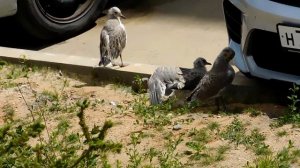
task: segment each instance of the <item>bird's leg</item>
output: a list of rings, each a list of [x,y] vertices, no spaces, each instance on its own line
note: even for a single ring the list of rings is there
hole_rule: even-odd
[[[120,54],[121,63],[120,67],[124,67],[123,61],[122,58],[122,54]]]

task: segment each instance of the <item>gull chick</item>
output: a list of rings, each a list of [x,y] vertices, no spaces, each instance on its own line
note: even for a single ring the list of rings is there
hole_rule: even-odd
[[[211,70],[200,80],[200,82],[187,99],[189,101],[194,101],[196,100],[205,101],[214,97],[219,111],[219,105],[220,101],[222,101],[224,109],[225,112],[226,110],[226,106],[223,99],[222,94],[225,88],[231,84],[235,76],[235,72],[233,68],[229,63],[234,57],[235,53],[233,49],[226,47],[221,52],[214,62],[214,63]]]
[[[169,99],[169,97],[173,96],[174,94],[174,90],[193,90],[197,85],[201,79],[205,74],[207,72],[206,65],[212,65],[203,58],[201,56],[194,61],[194,65],[193,69],[182,68],[176,67],[158,67],[151,76],[148,82],[148,86],[150,94],[150,102],[152,105],[159,104]]]
[[[127,39],[127,37],[125,27],[121,21],[121,18],[125,19],[125,17],[122,13],[120,9],[116,7],[113,7],[108,10],[107,16],[108,14],[108,19],[103,28],[100,35],[100,59],[99,66],[106,66],[109,64],[118,65],[113,61],[119,57],[120,57],[121,61],[121,65],[119,66],[123,67],[124,66],[122,58],[122,52],[126,45]]]

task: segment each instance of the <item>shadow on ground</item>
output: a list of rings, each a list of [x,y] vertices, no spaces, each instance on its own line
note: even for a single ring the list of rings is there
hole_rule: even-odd
[[[0,31],[0,35],[1,39],[0,42],[0,46],[6,47],[19,48],[25,49],[38,50],[48,46],[52,44],[45,42],[41,43],[41,41],[35,39],[30,36],[21,28],[20,29],[20,25],[16,22],[14,17],[6,17],[8,18],[4,18],[0,19],[0,26],[1,24]]]
[[[1,18],[0,21],[0,35],[1,39],[0,42],[0,46],[14,48],[24,49],[33,50],[37,51],[55,44],[60,43],[66,40],[67,39],[51,40],[43,40],[37,39],[31,36],[25,31],[23,30],[14,17],[9,17],[5,18]],[[91,24],[87,29],[82,31],[81,33],[90,29],[97,25],[95,24]],[[68,37],[71,38],[73,37]]]

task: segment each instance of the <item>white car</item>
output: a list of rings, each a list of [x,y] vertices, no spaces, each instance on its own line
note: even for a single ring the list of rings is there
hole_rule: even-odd
[[[43,39],[53,39],[57,38],[70,36],[82,31],[92,24],[97,18],[106,4],[107,0],[0,0],[0,18],[3,17],[15,15],[19,23],[32,35],[38,38]]]
[[[277,80],[290,82],[300,84],[300,0],[223,0],[223,7],[229,38],[229,46],[235,50],[236,55],[233,63],[238,67],[240,71],[247,75],[261,78],[269,80]]]

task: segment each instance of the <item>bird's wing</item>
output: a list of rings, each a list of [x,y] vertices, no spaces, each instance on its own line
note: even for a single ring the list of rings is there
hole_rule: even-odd
[[[100,58],[102,63],[105,64],[106,62],[110,60],[110,46],[109,48],[110,42],[109,35],[107,31],[105,30],[107,29],[102,29],[100,36]]]
[[[166,91],[166,85],[158,79],[151,79],[151,77],[148,83],[148,85],[150,96],[150,102],[153,106],[154,105],[162,103],[163,100],[162,99]]]
[[[180,68],[183,73],[183,77],[185,81],[185,87],[182,89],[187,90],[191,90],[195,89],[197,85],[198,85],[200,81],[207,72],[205,69],[203,70],[194,69]]]
[[[200,81],[196,87],[192,92],[188,98],[187,99],[188,101],[195,100],[195,99],[197,95],[198,94],[204,91],[206,91],[204,90],[210,87],[209,85],[210,83],[210,75],[208,72]]]
[[[123,29],[122,27],[122,30],[120,32],[120,38],[121,36],[120,42],[122,49],[124,49],[126,45],[127,41],[127,37],[126,33],[125,28]]]
[[[167,88],[168,89],[182,89],[185,85],[185,81],[183,75],[183,73],[180,68],[176,67],[162,67],[157,69],[157,74],[159,74],[159,78],[160,78],[162,82],[163,80],[165,84],[166,82]]]

